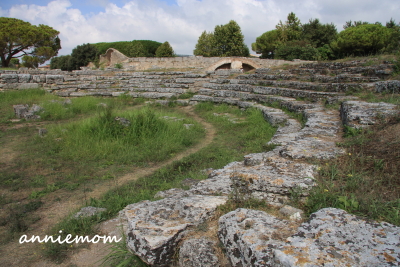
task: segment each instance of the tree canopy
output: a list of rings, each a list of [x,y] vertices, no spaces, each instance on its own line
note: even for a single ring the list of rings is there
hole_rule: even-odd
[[[79,45],[73,49],[71,55],[61,56],[52,58],[50,64],[50,69],[59,69],[67,71],[78,70],[83,66],[87,66],[91,62],[96,62],[99,56],[99,52],[96,46],[88,43],[86,44]]]
[[[392,19],[384,26],[379,22],[371,23],[363,21],[347,21],[343,27],[343,31],[338,33],[336,27],[333,23],[327,24],[320,23],[319,19],[310,19],[308,23],[302,24],[293,12],[288,14],[285,24],[281,21],[275,26],[275,30],[268,31],[256,38],[256,42],[252,44],[252,48],[256,53],[261,54],[261,58],[271,58],[291,60],[295,58],[310,60],[323,60],[340,58],[346,56],[361,56],[385,52],[394,53],[398,52],[400,48],[400,24],[398,24]]]
[[[212,32],[208,33],[205,30],[200,36],[197,43],[195,47],[195,50],[193,51],[194,55],[200,55],[206,57],[210,57],[214,55],[215,54],[214,49],[215,49],[214,42],[214,36]]]
[[[274,58],[274,52],[280,43],[279,38],[278,30],[275,29],[264,33],[261,36],[257,37],[256,42],[252,44],[252,50],[256,51],[256,53],[262,53],[261,58]]]
[[[169,42],[165,41],[156,51],[156,57],[174,57],[175,55],[174,51],[170,45]]]
[[[209,56],[225,57],[234,56],[249,56],[249,51],[248,47],[244,44],[244,37],[242,33],[239,25],[232,19],[228,24],[222,25],[217,25],[212,33],[208,33],[204,31],[199,38],[198,42],[194,51],[194,55]]]
[[[0,57],[3,67],[7,67],[10,63],[11,59],[23,57],[23,61],[36,67],[48,60],[52,57],[57,55],[58,51],[61,49],[60,40],[58,37],[59,33],[58,31],[49,26],[40,24],[39,26],[32,25],[28,22],[13,18],[0,17]]]
[[[330,43],[337,38],[337,30],[335,25],[331,23],[332,24],[321,24],[319,19],[310,19],[308,23],[302,25],[302,29],[301,40],[306,40],[312,45],[317,48],[322,47],[326,44],[330,44]]]
[[[381,25],[377,24],[360,24],[357,26],[347,27],[346,29],[338,34],[337,40],[333,41],[331,45],[332,49],[336,52],[342,56],[353,55],[358,56],[362,56],[370,54],[374,54],[380,51],[385,48],[388,44],[391,31],[387,28]]]

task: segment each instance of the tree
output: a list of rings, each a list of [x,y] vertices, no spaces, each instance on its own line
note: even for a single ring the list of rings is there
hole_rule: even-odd
[[[397,24],[396,26],[395,19],[394,21],[392,17],[389,22],[386,23],[386,27],[389,28],[394,28],[398,26]]]
[[[302,27],[300,20],[296,17],[295,13],[291,12],[292,13],[288,13],[287,20],[284,25],[281,20],[276,26],[276,28],[278,31],[279,38],[282,43],[285,43],[289,41],[298,40],[300,39],[302,31]]]
[[[165,41],[156,51],[156,57],[174,57],[174,51],[170,45],[169,42]]]
[[[357,26],[369,24],[369,22],[357,21],[352,22],[351,19],[350,21],[346,21],[345,25],[342,27],[345,29],[352,27],[357,27]]]
[[[62,55],[64,56],[53,57],[50,62],[50,69],[60,69],[64,71],[71,71],[75,69],[73,67],[71,55]]]
[[[71,57],[71,61],[72,69],[75,70],[79,70],[81,66],[86,66],[91,62],[95,61],[99,55],[98,54],[99,52],[96,46],[92,44],[87,43],[87,44],[78,45],[77,47],[72,50]]]
[[[213,32],[207,33],[205,30],[199,38],[194,51],[194,55],[210,56],[223,57],[238,56],[242,56],[246,57],[250,55],[248,47],[244,44],[244,37],[241,31],[240,27],[235,21],[231,20],[228,24],[222,25],[217,25]]]
[[[275,58],[280,59],[291,60],[295,59],[308,60],[318,60],[320,56],[318,50],[305,41],[299,41],[293,40],[295,41],[290,41],[284,44],[279,46],[275,51]]]
[[[277,47],[279,43],[279,39],[278,30],[275,29],[264,33],[260,36],[256,38],[256,42],[252,44],[252,50],[253,50],[258,54],[262,53],[261,58],[274,58],[274,52]]]
[[[0,57],[3,67],[8,67],[9,64],[12,58],[16,58],[25,57],[25,62],[29,62],[36,66],[43,63],[52,57],[57,55],[58,52],[61,47],[59,37],[58,39],[59,32],[49,26],[40,24],[39,26],[32,25],[28,22],[13,18],[0,17]]]
[[[321,24],[318,18],[313,20],[311,18],[308,23],[302,25],[302,32],[301,39],[307,41],[317,48],[322,47],[326,44],[330,44],[331,42],[337,38],[337,30],[335,25],[331,23],[332,24]]]
[[[389,22],[386,23],[386,28],[388,28],[390,32],[389,41],[387,47],[385,48],[385,52],[394,53],[396,53],[400,51],[400,24],[396,24],[395,20],[394,20],[391,18]]]
[[[248,47],[244,44],[244,37],[242,33],[239,25],[232,19],[228,24],[216,26],[214,30],[214,38],[215,52],[215,56],[223,57],[238,56],[242,56],[246,57],[249,56],[249,51]]]
[[[214,35],[212,32],[208,33],[204,31],[199,38],[197,43],[193,52],[194,55],[198,56],[211,57],[215,55],[215,52]]]
[[[375,54],[384,49],[388,45],[391,32],[391,30],[381,25],[375,24],[363,24],[356,26],[348,27],[344,30],[338,34],[337,40],[332,42],[331,45],[332,48],[340,57],[350,55],[358,56],[362,56],[371,54]]]
[[[132,42],[129,47],[128,49],[129,57],[145,57],[147,56],[147,52],[145,48],[141,42]]]

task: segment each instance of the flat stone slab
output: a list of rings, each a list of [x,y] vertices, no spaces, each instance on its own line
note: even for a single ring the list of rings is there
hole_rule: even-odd
[[[382,102],[378,103],[372,103],[360,101],[346,101],[341,104],[340,111],[340,115],[342,119],[344,125],[356,128],[364,128],[377,123],[379,119],[394,115],[399,113],[398,106],[396,105]]]
[[[159,266],[168,266],[171,264],[175,251],[177,245],[182,239],[188,231],[190,226],[198,225],[212,216],[217,206],[224,204],[228,198],[224,196],[210,196],[194,195],[181,198],[178,193],[178,197],[171,197],[156,201],[144,201],[129,205],[122,211],[128,222],[127,238],[127,244],[129,248],[145,262],[150,265]]]
[[[286,238],[296,232],[298,224],[285,220],[279,219],[265,212],[261,211],[245,209],[237,209],[219,218],[219,227],[218,236],[226,248],[226,252],[231,262],[233,267],[246,266],[273,266],[274,258],[274,250],[279,247],[284,245]]]
[[[275,250],[275,266],[301,266],[305,267],[318,266],[399,266],[400,258],[400,228],[385,222],[368,221],[354,215],[349,214],[342,209],[326,208],[318,211],[310,216],[310,220],[299,227],[297,233],[287,239],[287,243],[283,246]]]
[[[306,196],[311,188],[315,186],[314,177],[315,166],[310,164],[297,162],[284,158],[279,155],[279,148],[266,153],[256,153],[245,156],[244,162],[234,162],[229,164],[222,169],[215,170],[210,174],[208,179],[201,181],[189,190],[196,194],[210,195],[215,194],[229,194],[236,189],[260,199],[264,199],[269,202],[282,203],[287,200],[291,193],[291,190],[298,188],[302,190],[302,196]]]

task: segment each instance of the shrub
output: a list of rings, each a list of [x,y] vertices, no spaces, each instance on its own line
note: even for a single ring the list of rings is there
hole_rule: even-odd
[[[309,44],[303,41],[290,41],[285,44],[278,47],[275,51],[275,58],[279,59],[292,60],[296,59],[307,60],[318,60],[320,56],[318,49],[317,49],[313,47]]]

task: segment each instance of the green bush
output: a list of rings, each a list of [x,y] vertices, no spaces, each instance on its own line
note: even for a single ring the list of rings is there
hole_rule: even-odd
[[[305,42],[301,41],[290,41],[285,44],[278,47],[275,51],[275,58],[278,59],[292,60],[296,59],[307,60],[318,60],[320,57],[319,50],[313,47],[309,44]]]

